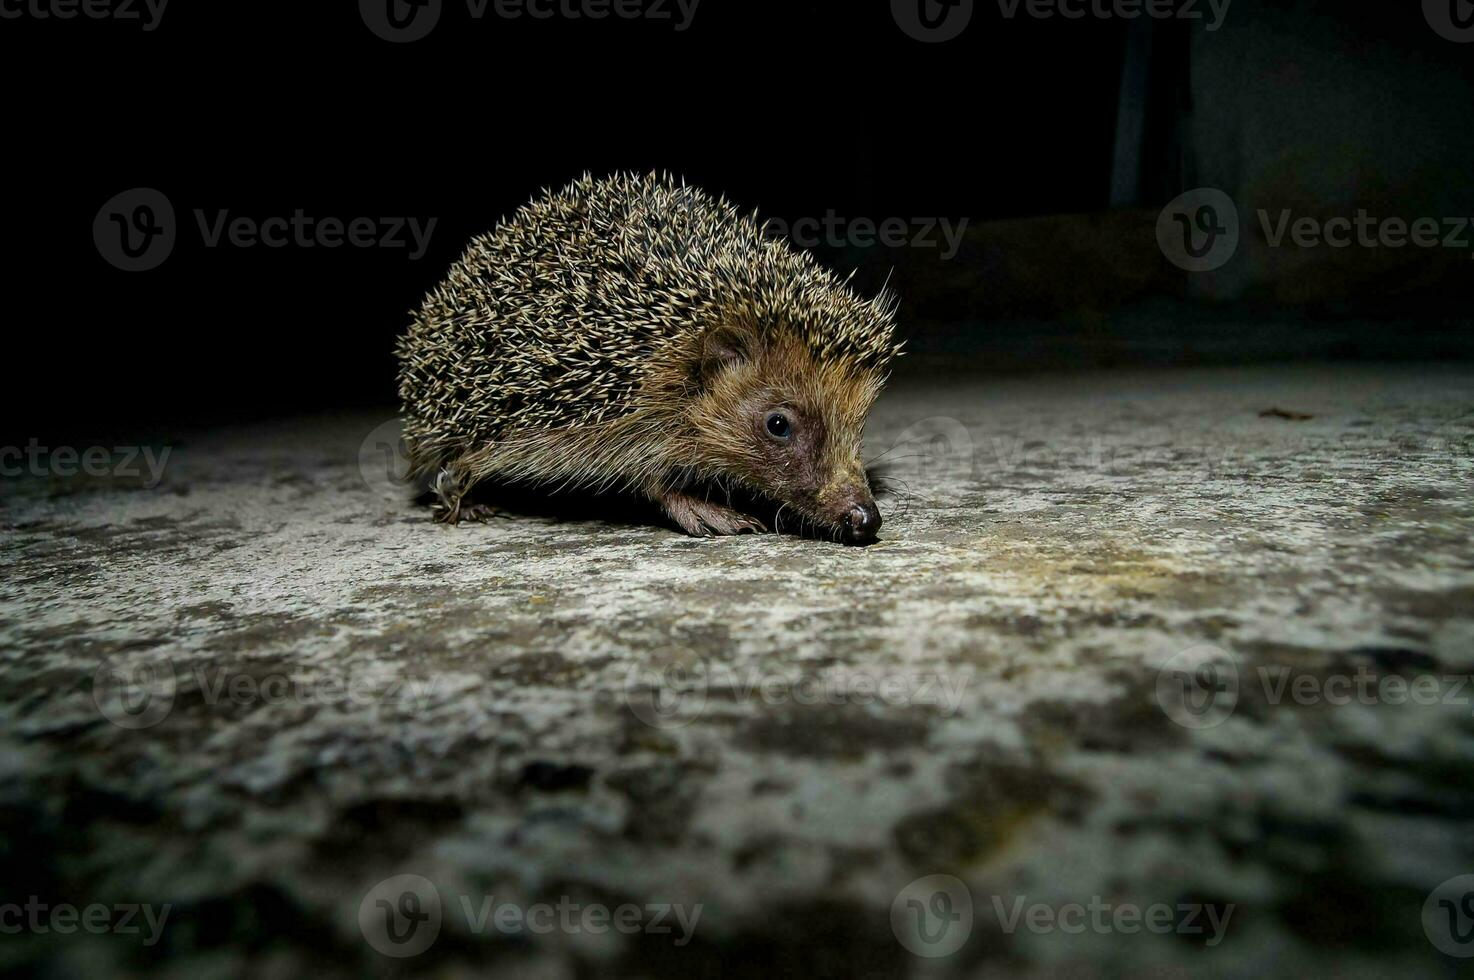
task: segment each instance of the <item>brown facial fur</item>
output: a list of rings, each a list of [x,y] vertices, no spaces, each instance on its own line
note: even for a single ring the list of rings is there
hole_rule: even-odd
[[[728,328],[706,342],[696,372],[701,379],[687,406],[692,469],[721,481],[732,481],[781,503],[780,517],[798,518],[833,534],[842,530],[846,515],[854,506],[875,506],[861,456],[861,438],[866,419],[884,380],[877,374],[817,360],[802,341],[780,332],[763,339]],[[781,411],[791,422],[791,434],[787,440],[776,439],[764,428],[769,413]]]

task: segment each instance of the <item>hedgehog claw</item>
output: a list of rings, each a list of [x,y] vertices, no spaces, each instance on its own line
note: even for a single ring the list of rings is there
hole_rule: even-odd
[[[753,517],[741,513],[729,507],[675,492],[662,495],[660,502],[667,514],[687,533],[694,536],[704,537],[766,532],[767,528],[762,522]]]
[[[501,513],[498,508],[485,504],[474,504],[460,507],[460,519],[478,523],[486,523]]]
[[[464,521],[484,524],[501,513],[498,508],[485,504],[473,504],[463,505],[456,503],[452,505],[437,504],[432,506],[432,516],[436,522],[455,526]]]

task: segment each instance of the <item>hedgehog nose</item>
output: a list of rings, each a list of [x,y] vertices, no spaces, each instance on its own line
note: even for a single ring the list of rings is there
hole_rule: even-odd
[[[878,508],[873,503],[855,504],[846,514],[844,525],[844,541],[849,544],[868,544],[875,540],[882,521]]]

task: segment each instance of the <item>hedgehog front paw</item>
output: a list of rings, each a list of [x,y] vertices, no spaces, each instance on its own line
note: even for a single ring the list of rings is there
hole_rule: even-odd
[[[766,532],[766,526],[755,518],[741,513],[732,508],[676,492],[663,494],[660,501],[665,511],[684,531],[694,536],[715,536]]]

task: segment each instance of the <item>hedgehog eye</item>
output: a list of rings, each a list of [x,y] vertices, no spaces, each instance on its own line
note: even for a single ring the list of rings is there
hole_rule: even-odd
[[[783,440],[789,439],[792,433],[792,425],[790,419],[784,413],[775,411],[768,414],[765,421],[765,428],[769,435],[776,439]]]

